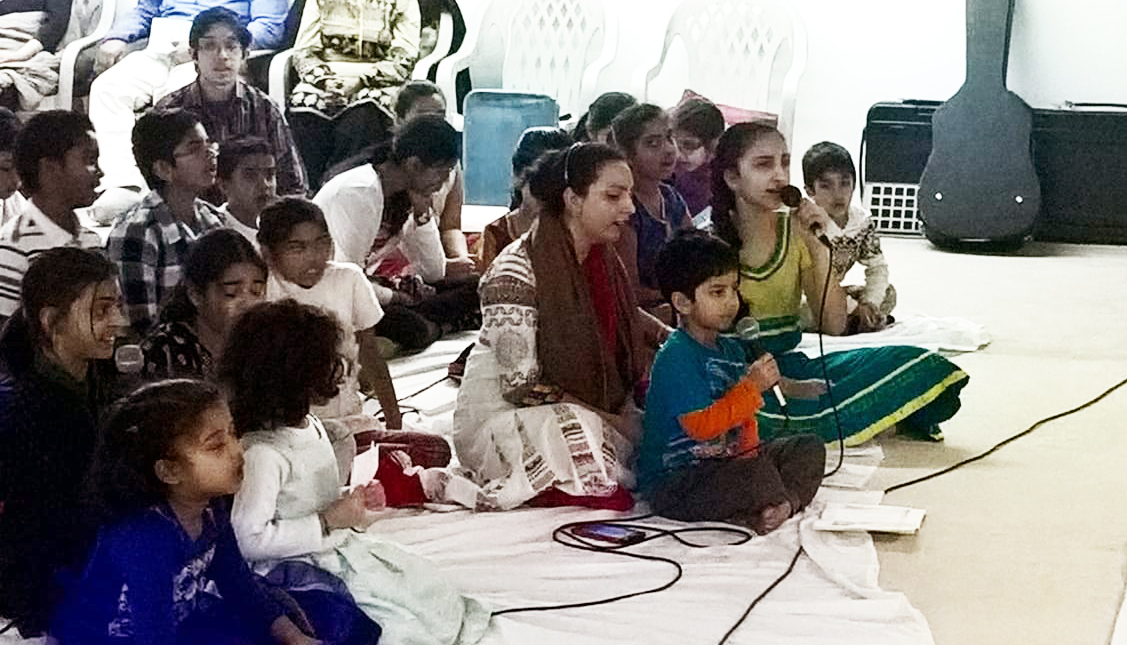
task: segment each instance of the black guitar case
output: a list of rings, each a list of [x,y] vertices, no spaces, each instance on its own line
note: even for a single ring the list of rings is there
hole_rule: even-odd
[[[932,123],[932,150],[920,181],[918,206],[926,237],[940,247],[959,248],[984,242],[990,246],[1017,247],[1030,238],[1041,206],[1040,189],[1031,151],[1033,110],[1020,98],[1006,89],[1005,82],[1014,0],[967,0],[967,78],[960,90],[935,112]]]

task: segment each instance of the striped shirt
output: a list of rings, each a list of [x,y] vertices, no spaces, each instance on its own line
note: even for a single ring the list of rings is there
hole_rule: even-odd
[[[188,224],[177,220],[156,190],[149,193],[137,204],[129,209],[115,225],[108,238],[108,256],[119,266],[122,292],[130,324],[137,335],[143,337],[157,319],[159,306],[181,279],[183,265],[192,242],[207,231],[224,226],[223,217],[215,207],[200,199],[195,199],[193,220]]]
[[[40,253],[51,248],[66,246],[75,246],[83,248],[102,248],[102,238],[93,231],[78,225],[77,234],[73,235],[54,222],[35,205],[33,201],[28,201],[24,213],[7,222],[0,230],[0,316],[10,317],[19,305],[21,282],[31,260]]]

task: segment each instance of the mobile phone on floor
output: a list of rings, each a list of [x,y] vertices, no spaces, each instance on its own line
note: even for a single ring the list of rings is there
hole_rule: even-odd
[[[619,545],[628,545],[637,543],[645,539],[646,534],[642,531],[609,524],[596,523],[582,524],[571,529],[574,535],[586,538],[608,542]]]

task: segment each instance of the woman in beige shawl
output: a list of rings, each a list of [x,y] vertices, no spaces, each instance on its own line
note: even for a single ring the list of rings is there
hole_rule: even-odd
[[[627,509],[631,500],[619,483],[630,484],[632,477],[624,466],[639,432],[637,409],[633,404],[635,388],[648,371],[650,350],[662,341],[667,328],[638,309],[623,266],[613,247],[633,212],[631,171],[621,154],[602,144],[579,144],[544,156],[528,177],[530,191],[542,204],[542,212],[530,231],[500,254],[483,277],[480,288],[483,322],[480,338],[468,362],[454,417],[454,440],[457,456],[484,490],[479,507],[509,509],[526,502],[551,504],[576,503]]]

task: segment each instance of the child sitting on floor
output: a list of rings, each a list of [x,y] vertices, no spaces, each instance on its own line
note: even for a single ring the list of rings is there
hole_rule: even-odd
[[[715,104],[703,97],[689,97],[682,100],[671,112],[674,138],[677,144],[678,155],[673,184],[684,199],[696,224],[697,218],[711,204],[712,186],[711,162],[716,145],[726,126],[723,114]]]
[[[290,298],[332,314],[346,332],[341,348],[344,360],[339,394],[319,404],[314,411],[324,422],[335,443],[344,436],[373,431],[379,434],[372,440],[408,444],[407,451],[416,465],[427,467],[444,467],[452,457],[449,445],[441,436],[402,431],[402,419],[386,361],[381,355],[375,329],[385,314],[371,285],[358,265],[332,261],[333,243],[322,210],[312,202],[298,197],[286,197],[265,208],[259,216],[258,238],[264,258],[270,268],[266,291],[267,301]],[[362,412],[361,393],[374,393],[383,411],[384,423],[382,427],[376,419]],[[342,455],[342,468],[351,462],[351,456]],[[285,353],[290,347],[278,347],[276,351]]]
[[[756,415],[763,402],[761,393],[780,381],[774,358],[765,353],[749,365],[747,345],[720,332],[730,329],[739,309],[737,252],[721,239],[694,230],[676,236],[659,254],[655,270],[662,294],[672,305],[681,323],[656,355],[647,396],[638,464],[639,490],[648,497],[656,514],[682,521],[728,521],[747,525],[761,535],[774,530],[812,500],[821,482],[826,451],[819,438],[809,435],[786,437],[767,443],[759,442]]]
[[[403,477],[384,479],[386,462],[376,471],[376,479],[341,495],[337,465],[324,426],[310,411],[312,404],[336,395],[342,362],[338,347],[345,332],[331,315],[288,299],[252,307],[234,325],[220,365],[220,379],[231,394],[234,424],[246,448],[244,482],[235,499],[231,518],[241,547],[258,572],[265,574],[295,563],[311,564],[341,578],[363,611],[383,628],[384,642],[435,645],[470,645],[480,639],[490,616],[479,603],[460,594],[428,561],[364,531],[374,520],[373,512],[404,497]]]
[[[123,294],[130,323],[136,336],[142,338],[157,321],[160,307],[180,280],[182,267],[192,243],[207,231],[224,225],[223,217],[214,206],[199,197],[214,185],[218,144],[212,141],[197,117],[183,109],[151,110],[140,117],[133,128],[133,150],[139,169],[152,190],[117,219],[107,241],[108,256],[119,266]]]
[[[831,234],[833,268],[836,275],[843,276],[857,261],[865,267],[865,285],[845,286],[848,313],[846,334],[879,331],[892,322],[890,314],[896,303],[896,292],[889,282],[888,264],[880,248],[880,241],[873,222],[867,210],[852,203],[856,177],[855,166],[847,150],[835,143],[823,142],[811,147],[802,158],[802,170],[806,191],[818,206],[822,207],[842,231],[838,235]],[[803,308],[804,326],[808,330],[817,326],[817,321],[809,320],[809,308]]]
[[[217,162],[217,181],[227,201],[219,209],[225,218],[225,225],[241,234],[258,250],[257,233],[259,213],[277,197],[276,158],[267,141],[255,136],[224,141],[220,146]]]
[[[227,497],[238,491],[243,475],[243,451],[233,431],[230,413],[218,388],[200,381],[174,380],[147,385],[120,402],[111,414],[96,456],[90,479],[92,499],[100,529],[84,570],[72,583],[53,621],[52,634],[63,644],[149,643],[230,645],[253,642],[310,644],[323,642],[303,633],[255,578],[241,554],[230,523]],[[371,630],[379,629],[360,615],[356,616]]]

